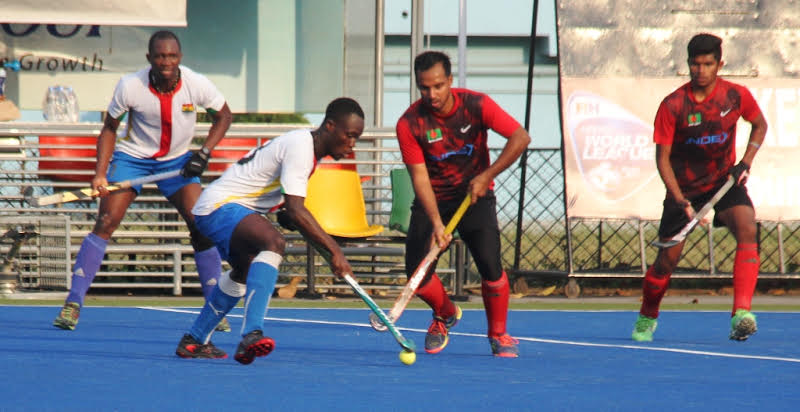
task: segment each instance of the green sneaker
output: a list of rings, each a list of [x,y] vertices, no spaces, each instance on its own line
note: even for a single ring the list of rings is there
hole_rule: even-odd
[[[67,330],[74,330],[78,322],[81,308],[80,304],[73,302],[66,302],[62,308],[58,317],[53,321],[53,326]]]
[[[744,309],[737,309],[731,320],[731,329],[729,339],[734,340],[742,341],[746,340],[757,331],[757,324],[755,315],[749,311]]]
[[[633,340],[641,342],[649,342],[653,340],[653,334],[657,327],[657,318],[652,318],[639,314],[638,318],[634,326],[634,329],[631,336]]]
[[[215,331],[224,332],[231,332],[231,327],[226,317],[223,317],[222,319],[215,328]]]

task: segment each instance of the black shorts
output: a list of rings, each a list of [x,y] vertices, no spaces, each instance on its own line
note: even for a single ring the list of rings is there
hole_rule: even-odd
[[[499,280],[503,272],[500,256],[500,240],[498,223],[496,211],[496,200],[493,192],[489,191],[486,196],[479,198],[475,204],[469,207],[457,226],[458,236],[465,242],[482,278],[491,281]],[[432,225],[421,205],[415,200],[413,204],[406,244],[405,260],[407,275],[410,277],[429,250]],[[459,206],[462,200],[438,202],[438,207],[445,226]]]
[[[658,233],[661,238],[668,238],[673,236],[689,223],[690,220],[686,214],[684,207],[680,205],[671,198],[666,198],[663,203],[664,208],[662,214]],[[733,185],[729,190],[719,201],[714,207],[715,213],[713,224],[714,227],[724,226],[718,218],[719,213],[734,206],[743,205],[753,207],[752,202],[748,194],[745,186],[737,185]],[[720,187],[716,187],[708,192],[696,197],[689,199],[695,211],[699,211],[714,195]]]

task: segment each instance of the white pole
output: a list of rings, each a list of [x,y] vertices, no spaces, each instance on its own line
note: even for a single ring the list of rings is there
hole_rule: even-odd
[[[458,85],[461,89],[466,87],[466,55],[467,33],[466,4],[466,0],[459,0],[459,22],[458,45]]]

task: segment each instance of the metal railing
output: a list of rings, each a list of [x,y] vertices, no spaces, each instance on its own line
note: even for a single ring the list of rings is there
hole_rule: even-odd
[[[502,263],[512,276],[554,275],[565,278],[622,278],[641,277],[655,257],[657,249],[649,245],[656,237],[658,221],[568,218],[565,213],[564,186],[561,152],[555,149],[529,149],[526,165],[510,167],[495,179],[502,244]],[[96,201],[77,202],[54,207],[32,208],[23,201],[22,188],[29,185],[39,195],[86,186],[85,182],[57,180],[59,176],[92,176],[92,168],[44,169],[39,167],[42,162],[69,162],[92,165],[95,155],[71,156],[42,156],[43,149],[94,149],[93,145],[43,145],[38,136],[93,136],[100,132],[101,123],[64,124],[11,122],[0,124],[0,215],[69,215],[72,257],[83,236],[93,227],[97,206]],[[115,250],[137,244],[165,245],[173,251],[147,254],[110,254],[103,265],[110,284],[150,286],[158,282],[179,292],[185,287],[198,287],[188,234],[177,212],[149,184],[131,207],[113,238]],[[356,159],[341,162],[354,164],[364,179],[363,186],[369,224],[387,225],[391,207],[390,170],[403,166],[392,128],[366,129],[356,148]],[[715,279],[731,277],[735,244],[728,230],[699,228],[690,235],[675,278]],[[761,221],[758,228],[762,279],[800,279],[800,222]],[[303,241],[289,241],[296,254],[287,257],[282,270],[286,276],[313,274],[305,286],[325,290],[341,287],[330,282],[330,275],[319,258],[302,252]],[[387,253],[382,268],[362,262],[376,289],[398,289],[404,282],[401,255]],[[476,286],[480,278],[467,256],[460,261],[454,252],[445,256],[443,265],[453,274],[450,285],[455,290]],[[254,138],[258,143],[303,125],[234,124],[227,134],[226,138]],[[387,231],[371,243],[380,247],[402,248],[400,233]],[[231,146],[224,139],[217,148],[221,150],[242,150],[241,146]],[[221,174],[220,169],[207,171],[203,178],[208,182]],[[205,137],[209,125],[201,124],[197,130],[197,138]],[[212,164],[230,162],[236,159],[212,158]],[[521,167],[527,168],[525,185],[520,183]],[[177,273],[183,279],[176,285],[173,281]],[[501,149],[491,149],[492,156],[497,156]]]

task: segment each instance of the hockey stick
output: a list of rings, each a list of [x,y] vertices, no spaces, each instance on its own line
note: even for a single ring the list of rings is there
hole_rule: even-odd
[[[25,193],[25,200],[31,205],[37,207],[70,202],[78,200],[84,200],[96,197],[99,193],[93,190],[91,186],[82,189],[57,193],[50,195],[37,197],[33,197],[31,193]],[[126,189],[131,187],[158,181],[174,177],[180,175],[180,170],[175,170],[129,180],[110,185],[106,188],[110,192]],[[31,190],[25,192],[33,192]]]
[[[395,302],[389,313],[388,318],[394,322],[399,319],[407,305],[414,296],[420,284],[424,278],[429,268],[437,259],[441,248],[436,244],[431,249],[426,256],[422,260],[413,274],[409,279],[400,295]],[[454,214],[445,228],[445,235],[452,233],[469,206],[471,201],[471,196],[468,194],[462,202]],[[381,332],[386,331],[386,324],[379,318],[370,313],[370,324],[376,330]]]
[[[365,302],[372,312],[371,315],[377,316],[388,328],[400,346],[406,351],[415,353],[416,347],[413,341],[404,337],[394,324],[385,314],[382,310],[350,274],[345,274],[343,278],[358,296]],[[307,239],[305,240],[318,251],[326,261],[330,262],[330,256],[329,252],[314,242]]]
[[[657,240],[651,244],[660,248],[668,248],[677,245],[685,239],[691,231],[729,190],[734,185],[734,178],[730,175],[728,179],[713,196],[678,233],[669,239],[663,241]]]

